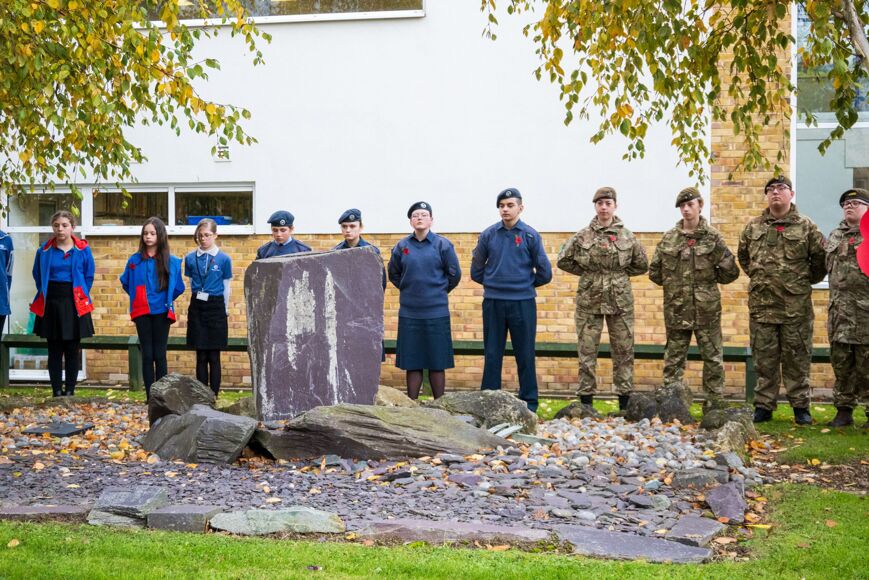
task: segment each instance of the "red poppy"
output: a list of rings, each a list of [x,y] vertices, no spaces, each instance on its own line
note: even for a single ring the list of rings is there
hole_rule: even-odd
[[[136,264],[130,264],[129,266],[130,270],[134,270],[136,268]]]
[[[777,225],[775,229],[776,229],[776,231],[780,233],[784,231],[785,227],[782,225]]]
[[[689,247],[693,247],[695,245],[696,241],[695,239],[688,239],[687,243]]]
[[[515,235],[515,243],[518,247],[521,243],[521,238],[518,234],[516,237]]]
[[[850,237],[849,239],[849,243],[850,245],[854,245],[855,243],[855,239],[854,237]]]
[[[408,255],[409,253],[409,249],[404,247],[402,251],[404,255]]]
[[[617,239],[615,235],[610,235],[609,238],[611,242],[613,242]]]

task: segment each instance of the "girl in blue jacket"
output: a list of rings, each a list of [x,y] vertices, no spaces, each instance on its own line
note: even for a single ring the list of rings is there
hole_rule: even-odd
[[[94,308],[89,294],[94,281],[95,263],[87,241],[77,238],[73,233],[76,224],[74,216],[68,211],[58,211],[50,218],[54,236],[36,251],[32,273],[37,287],[37,294],[29,310],[36,315],[34,333],[48,341],[48,369],[54,396],[74,395],[79,369],[79,348],[81,339],[93,336],[94,330],[91,314]],[[66,372],[65,381],[63,375],[64,367]]]
[[[152,383],[167,374],[167,347],[170,325],[175,322],[174,300],[185,291],[185,287],[181,274],[181,260],[171,254],[165,225],[158,217],[150,217],[142,227],[138,251],[129,258],[119,281],[130,298],[130,315],[136,327],[142,355],[142,375],[148,399]]]

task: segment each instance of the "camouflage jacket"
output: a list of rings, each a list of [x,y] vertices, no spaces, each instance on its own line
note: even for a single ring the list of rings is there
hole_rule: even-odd
[[[739,272],[734,255],[727,246],[720,232],[708,225],[706,219],[701,216],[699,226],[692,233],[685,233],[682,228],[684,222],[680,220],[674,228],[666,232],[656,248],[649,270],[649,277],[655,284],[664,286],[664,314],[666,327],[673,329],[690,329],[719,324],[721,315],[721,299],[718,284],[727,284],[737,279]]]
[[[580,277],[577,291],[576,308],[587,312],[601,314],[620,314],[633,312],[633,296],[629,277],[645,273],[648,268],[648,259],[644,249],[630,230],[624,227],[620,219],[615,217],[609,227],[602,227],[595,216],[589,226],[579,231],[562,247],[557,263],[560,269]]]
[[[789,212],[779,219],[774,218],[767,209],[758,217],[751,220],[741,234],[737,255],[740,265],[750,278],[748,299],[750,316],[758,322],[779,324],[798,319],[811,319],[813,315],[811,299],[811,285],[821,281],[826,274],[825,261],[824,238],[812,220],[800,214],[794,203]]]
[[[856,257],[856,248],[864,241],[858,225],[852,228],[843,221],[830,235],[826,249],[826,267],[829,274],[829,287],[830,295],[827,328],[830,342],[837,342],[853,344],[869,344],[869,278],[859,268]]]

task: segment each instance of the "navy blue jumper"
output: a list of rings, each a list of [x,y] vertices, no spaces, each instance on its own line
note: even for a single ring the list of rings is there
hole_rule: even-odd
[[[536,411],[538,403],[538,389],[535,360],[536,324],[536,288],[550,282],[552,277],[551,265],[538,232],[520,220],[509,230],[502,221],[491,226],[482,232],[473,253],[471,268],[471,279],[484,286],[483,314],[484,334],[484,368],[481,390],[499,390],[502,385],[502,364],[508,331],[514,351],[520,383],[519,398],[527,403],[530,410]]]
[[[461,278],[461,268],[453,245],[448,239],[430,232],[421,242],[412,234],[401,240],[393,248],[388,266],[388,277],[390,282],[400,290],[399,303],[399,316],[418,319],[430,319],[450,316],[447,293],[457,286]]]
[[[273,240],[258,248],[256,255],[256,259],[261,259],[290,254],[302,252],[311,252],[311,248],[296,239],[293,239],[283,244],[279,244]]]

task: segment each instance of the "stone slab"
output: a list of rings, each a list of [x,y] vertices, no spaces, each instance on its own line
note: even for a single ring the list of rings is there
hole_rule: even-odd
[[[210,525],[214,529],[240,535],[265,535],[284,532],[301,533],[341,533],[345,531],[345,524],[337,514],[322,511],[305,506],[293,506],[287,509],[273,510],[265,510],[255,509],[244,511],[235,511],[216,514],[210,521]]]
[[[53,422],[48,424],[33,426],[22,431],[23,434],[32,435],[41,435],[47,433],[54,437],[67,437],[83,433],[93,428],[94,424],[90,423],[75,424],[67,422]]]
[[[49,521],[57,521],[75,523],[82,523],[86,521],[88,513],[91,509],[91,505],[38,505],[0,507],[0,520],[44,522]]]
[[[688,515],[680,518],[677,522],[670,530],[666,537],[669,541],[674,541],[693,546],[705,546],[719,533],[726,527],[722,524],[714,519],[692,515]]]
[[[169,503],[165,487],[139,485],[128,488],[111,487],[104,490],[88,515],[88,523],[95,525],[111,525],[131,527],[145,527],[147,514]]]
[[[726,483],[729,479],[729,474],[718,470],[699,468],[693,468],[676,472],[673,477],[671,487],[678,489],[688,488],[701,489],[707,486],[718,483]]]
[[[142,441],[143,449],[156,453],[163,459],[179,459],[187,462],[206,463],[232,463],[239,457],[256,429],[257,421],[251,418],[221,412],[204,405],[196,404],[184,415],[166,415],[157,420],[152,426]]]
[[[244,283],[247,308],[249,348],[253,386],[260,418],[265,421],[289,419],[316,407],[348,403],[373,405],[379,386],[383,333],[383,265],[381,256],[368,247],[322,253],[306,252],[254,261],[246,270]]]
[[[442,521],[403,518],[390,520],[377,520],[369,522],[357,532],[358,537],[382,541],[399,541],[406,542],[421,541],[433,544],[464,542],[493,542],[517,544],[527,544],[545,541],[550,538],[550,533],[544,530],[520,527],[470,522]]]
[[[708,491],[705,495],[706,502],[712,510],[717,518],[728,518],[731,523],[740,524],[744,522],[744,516],[747,508],[747,504],[744,498],[744,488],[741,482],[735,481],[722,485],[720,485]]]
[[[586,556],[623,560],[640,560],[659,563],[701,563],[707,561],[712,555],[711,550],[661,539],[620,532],[614,532],[590,527],[562,525],[554,527],[561,541],[566,541],[573,545],[575,554]]]
[[[156,529],[197,533],[204,533],[207,529],[209,520],[223,510],[219,506],[181,504],[165,506],[147,514],[147,527]]]

